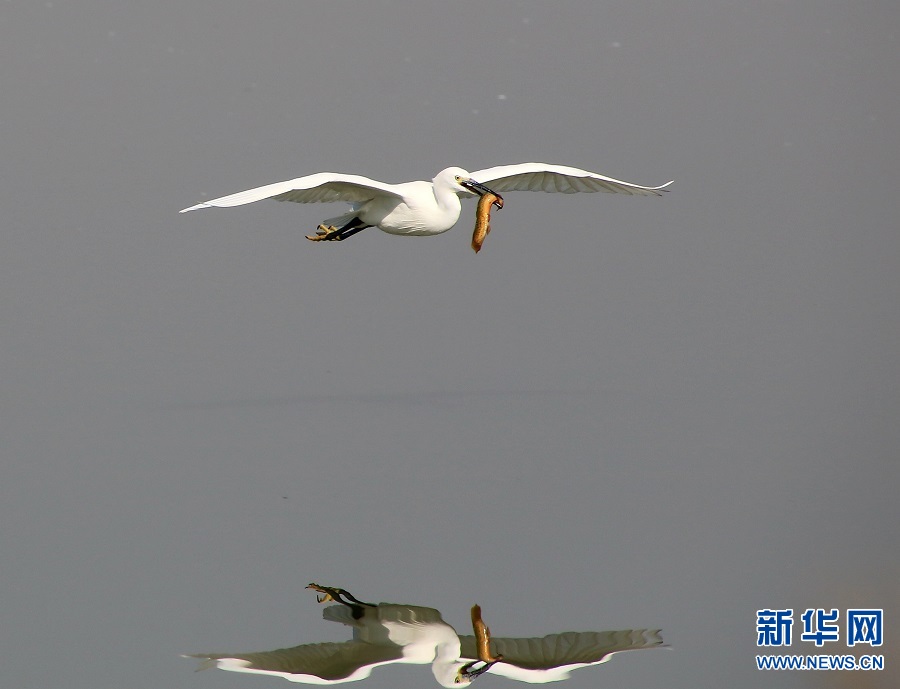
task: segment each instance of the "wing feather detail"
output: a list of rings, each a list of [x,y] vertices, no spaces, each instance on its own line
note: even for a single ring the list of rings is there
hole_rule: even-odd
[[[568,632],[533,638],[514,638],[492,637],[491,644],[495,653],[504,655],[500,665],[506,664],[529,670],[550,670],[565,666],[603,663],[612,653],[657,647],[664,644],[659,630],[639,629],[598,632]],[[460,636],[462,658],[477,659],[477,647],[475,636]],[[502,674],[501,668],[496,665],[498,673]]]
[[[217,666],[225,670],[299,676],[312,676],[328,682],[350,681],[367,677],[372,667],[400,660],[403,656],[401,647],[378,646],[359,641],[351,641],[339,643],[325,643],[307,644],[272,651],[228,654],[192,654],[188,656],[204,660],[199,669]],[[228,664],[229,659],[241,662]]]
[[[648,187],[619,180],[585,170],[571,167],[541,163],[524,163],[524,164],[501,166],[485,169],[471,173],[472,178],[497,192],[521,191],[537,191],[553,193],[586,193],[601,192],[648,196],[659,196],[672,182],[656,187]]]
[[[231,207],[268,199],[301,203],[347,202],[353,204],[361,204],[377,196],[390,196],[403,199],[402,194],[392,185],[373,180],[360,176],[326,172],[275,183],[210,200],[182,210],[182,213],[209,207]]]

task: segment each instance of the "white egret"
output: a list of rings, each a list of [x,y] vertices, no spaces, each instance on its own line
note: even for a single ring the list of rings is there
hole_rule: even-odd
[[[481,643],[494,643],[500,654],[487,660],[479,650],[478,627],[475,636],[459,636],[435,608],[385,603],[375,605],[361,602],[343,589],[310,584],[310,587],[326,595],[319,602],[334,601],[342,604],[328,607],[323,611],[323,618],[353,627],[353,638],[345,642],[314,643],[270,651],[228,654],[194,654],[187,656],[203,659],[200,669],[215,667],[230,671],[283,677],[293,682],[316,684],[334,684],[362,680],[376,667],[392,663],[431,664],[432,673],[441,686],[450,688],[468,685],[477,677],[488,671],[521,681],[540,683],[565,679],[572,669],[605,662],[613,653],[657,647],[663,643],[658,630],[629,630],[605,632],[570,632],[531,639],[502,638],[489,640],[482,630]],[[473,609],[473,628],[476,619]]]
[[[344,201],[351,204],[349,210],[320,224],[315,235],[306,237],[314,241],[340,241],[368,227],[377,227],[386,233],[398,235],[433,235],[445,232],[456,224],[461,211],[460,196],[465,197],[518,190],[568,193],[585,192],[605,192],[658,197],[672,182],[656,187],[641,186],[572,167],[539,163],[525,163],[488,168],[471,173],[459,167],[450,167],[437,174],[431,182],[421,181],[391,184],[356,175],[323,172],[248,190],[198,204],[180,211],[185,212],[212,207],[231,207],[268,199],[304,203]]]

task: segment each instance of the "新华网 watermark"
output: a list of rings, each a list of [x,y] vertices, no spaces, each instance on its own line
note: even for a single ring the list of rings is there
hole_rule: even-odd
[[[842,638],[848,648],[867,646],[874,649],[883,646],[884,609],[866,608],[847,608],[842,619],[839,609],[808,608],[799,617],[798,622],[803,626],[798,638],[801,642],[813,644],[819,649],[826,650],[826,645],[839,644]],[[755,656],[758,670],[884,670],[884,656],[879,654],[855,655],[851,653],[841,654],[784,654],[770,653]],[[774,648],[786,648],[792,645],[794,634],[794,610],[790,608],[765,608],[757,611],[757,647]]]

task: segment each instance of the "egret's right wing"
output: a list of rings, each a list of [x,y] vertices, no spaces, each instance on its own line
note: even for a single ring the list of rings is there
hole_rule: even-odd
[[[354,681],[367,677],[375,666],[395,662],[403,658],[402,648],[398,646],[380,646],[354,640],[340,643],[314,643],[270,651],[230,654],[193,654],[184,657],[198,658],[204,661],[197,670],[215,667],[231,671],[281,676],[291,681],[316,684],[327,684]]]

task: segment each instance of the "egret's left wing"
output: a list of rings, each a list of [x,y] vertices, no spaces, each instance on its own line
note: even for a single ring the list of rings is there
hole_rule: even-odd
[[[404,657],[401,646],[378,645],[352,640],[353,641],[314,643],[269,651],[231,654],[193,654],[186,656],[204,660],[198,670],[215,667],[231,671],[280,676],[294,682],[318,684],[330,684],[361,680],[368,676],[374,667],[399,661]]]
[[[640,629],[597,632],[568,632],[550,635],[540,638],[513,638],[491,637],[491,650],[496,654],[501,654],[504,658],[487,671],[514,679],[533,683],[555,681],[567,678],[569,671],[578,667],[606,662],[612,654],[625,651],[653,648],[661,646],[663,641],[659,630]],[[461,658],[474,660],[478,658],[476,638],[472,636],[460,636],[461,648]]]
[[[589,192],[603,192],[650,196],[659,196],[673,181],[657,187],[643,186],[615,179],[596,173],[572,167],[540,163],[523,163],[523,164],[500,166],[481,170],[471,173],[471,178],[497,192],[503,192],[520,190],[567,193]]]
[[[360,204],[377,196],[386,196],[402,199],[402,194],[397,190],[397,186],[360,176],[339,173],[323,172],[247,190],[194,205],[179,211],[183,213],[209,207],[231,207],[268,199],[301,203],[315,203],[346,202],[353,204]]]

